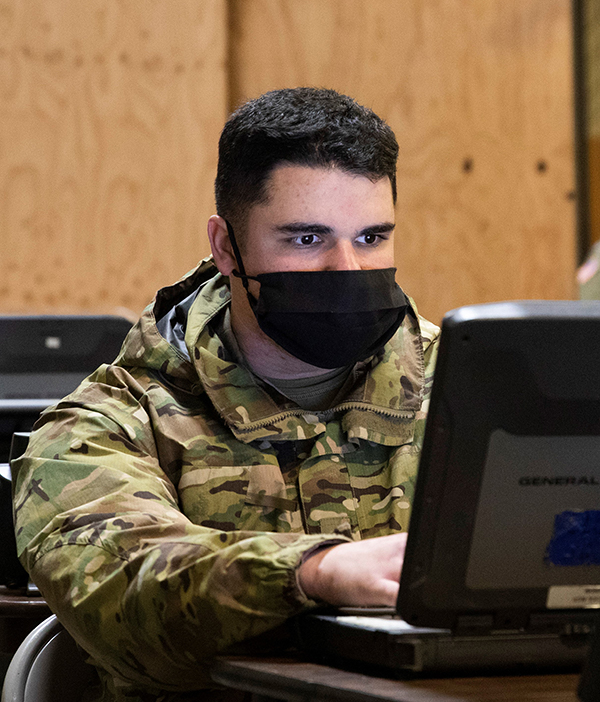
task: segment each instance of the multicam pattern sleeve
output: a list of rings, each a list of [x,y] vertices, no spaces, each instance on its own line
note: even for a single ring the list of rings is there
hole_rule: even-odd
[[[78,404],[65,402],[46,414],[30,442],[26,458],[21,459],[15,504],[18,542],[29,571],[51,607],[83,647],[118,679],[148,688],[180,690],[200,688],[208,682],[202,663],[231,643],[257,636],[310,604],[296,586],[295,569],[305,551],[325,540],[327,536],[219,530],[194,524],[180,511],[174,477],[161,470],[150,422],[145,410],[128,389],[128,374],[121,369],[106,368],[97,373],[96,382],[79,391]],[[117,401],[129,410],[108,411]]]

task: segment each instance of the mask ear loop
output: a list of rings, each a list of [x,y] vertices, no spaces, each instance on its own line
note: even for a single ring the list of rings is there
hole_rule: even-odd
[[[240,252],[237,243],[233,228],[229,221],[225,219],[229,237],[238,266],[240,270],[239,271],[233,270],[231,274],[241,279],[247,294],[249,294],[248,277],[246,273]]]
[[[250,292],[248,282],[249,279],[257,280],[257,278],[246,274],[242,258],[236,240],[232,225],[225,219],[229,237],[238,266],[240,271],[233,270],[232,275],[241,279],[246,292],[246,295],[251,308],[254,312],[257,304],[257,301]]]

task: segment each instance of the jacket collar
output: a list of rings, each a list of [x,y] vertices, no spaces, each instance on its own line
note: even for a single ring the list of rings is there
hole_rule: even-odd
[[[325,421],[340,417],[343,429],[350,440],[365,439],[387,445],[400,445],[411,439],[414,416],[421,407],[424,388],[424,370],[423,349],[418,318],[413,306],[399,330],[378,355],[355,368],[356,381],[345,400],[329,410],[319,412],[303,410],[290,400],[267,388],[250,370],[239,364],[228,361],[222,341],[215,333],[211,322],[230,302],[229,281],[219,274],[205,284],[190,309],[185,338],[195,369],[210,400],[237,438],[245,442],[261,439],[281,441],[307,439],[325,432]]]

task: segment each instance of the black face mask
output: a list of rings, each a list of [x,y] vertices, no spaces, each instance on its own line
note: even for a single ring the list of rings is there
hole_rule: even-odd
[[[394,280],[395,268],[367,270],[294,271],[265,273],[254,276],[246,275],[232,227],[226,223],[240,272],[234,271],[234,275],[242,279],[250,305],[262,331],[293,356],[312,365],[322,368],[336,368],[352,364],[373,355],[392,337],[404,319],[408,303],[406,297]],[[248,279],[256,280],[261,284],[258,301],[248,291]]]

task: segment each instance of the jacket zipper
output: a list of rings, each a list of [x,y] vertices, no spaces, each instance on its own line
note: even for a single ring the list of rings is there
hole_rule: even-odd
[[[298,417],[310,414],[317,416],[318,419],[326,422],[336,413],[353,409],[362,410],[369,409],[362,403],[342,403],[336,407],[325,411],[295,410],[290,410],[274,415],[267,419],[255,422],[250,425],[242,427],[237,424],[234,425],[238,433],[249,433],[256,430],[278,422],[290,417]],[[388,417],[398,419],[412,419],[415,415],[415,411],[395,411],[378,408],[375,413]]]

